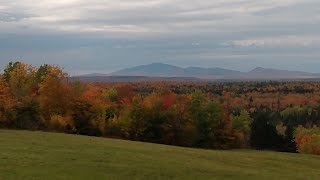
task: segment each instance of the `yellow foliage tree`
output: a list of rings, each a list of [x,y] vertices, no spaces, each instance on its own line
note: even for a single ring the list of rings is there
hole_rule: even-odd
[[[30,65],[29,65],[22,63],[18,63],[9,73],[8,85],[12,94],[16,100],[16,102],[20,103],[27,102],[31,100],[33,91],[35,87],[34,78],[35,72],[35,68]]]
[[[68,82],[67,75],[59,67],[55,66],[47,66],[47,72],[43,78],[42,77],[42,81],[39,86],[39,100],[40,108],[49,115],[52,114],[65,114],[70,106],[72,98],[71,89],[71,83]]]

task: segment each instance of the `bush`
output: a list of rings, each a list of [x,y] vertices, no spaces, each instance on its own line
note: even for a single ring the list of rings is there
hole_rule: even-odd
[[[52,115],[51,114],[50,121],[50,127],[51,129],[60,131],[70,133],[74,132],[75,130],[74,124],[71,116],[66,116],[66,117],[56,114]]]

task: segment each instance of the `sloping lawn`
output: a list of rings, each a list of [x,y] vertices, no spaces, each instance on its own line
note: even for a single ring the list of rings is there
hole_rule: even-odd
[[[68,179],[72,180],[87,179],[149,179],[153,180],[158,179],[266,179],[320,179],[320,156],[248,150],[221,151],[217,150],[204,150],[161,145],[104,138],[82,136],[53,133],[22,131],[4,130],[0,130],[0,180],[20,179],[23,180],[42,180],[47,179],[58,180]]]

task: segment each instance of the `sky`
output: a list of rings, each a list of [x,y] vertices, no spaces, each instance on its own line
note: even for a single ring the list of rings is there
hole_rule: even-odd
[[[0,70],[10,61],[22,61],[37,66],[45,63],[50,64],[57,64],[63,67],[72,75],[91,73],[108,73],[124,68],[157,62],[180,66],[218,67],[244,71],[248,71],[258,66],[262,67],[313,72],[320,72],[320,0],[314,0],[89,0],[0,0]]]

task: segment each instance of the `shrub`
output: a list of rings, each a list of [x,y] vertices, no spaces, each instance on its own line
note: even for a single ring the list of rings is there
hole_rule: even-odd
[[[74,126],[74,124],[71,116],[64,116],[56,114],[52,114],[50,118],[50,128],[56,130],[65,132],[69,133],[73,133],[71,132],[75,131]]]

